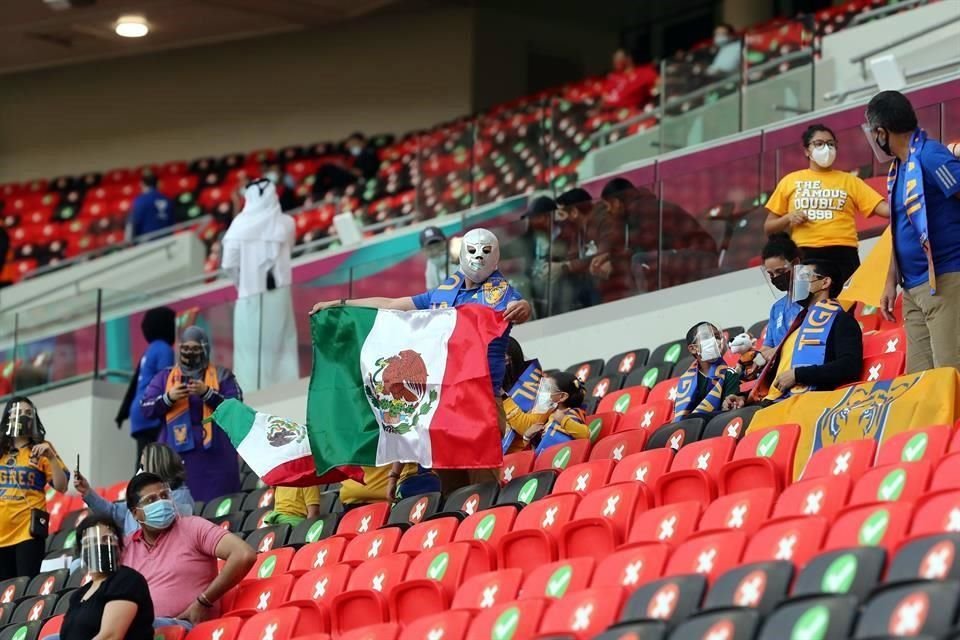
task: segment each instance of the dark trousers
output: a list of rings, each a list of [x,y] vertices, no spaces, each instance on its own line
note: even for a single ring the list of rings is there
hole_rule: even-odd
[[[38,574],[45,554],[45,539],[33,538],[16,544],[0,548],[0,581],[22,576],[34,577]]]
[[[823,260],[832,262],[836,265],[840,272],[841,282],[845,283],[850,278],[860,265],[858,249],[854,247],[842,246],[831,246],[827,247],[800,247],[804,259],[810,259]]]
[[[147,445],[156,442],[159,436],[161,427],[156,427],[154,428],[141,430],[133,434],[133,436],[137,444],[137,448],[135,468],[135,472],[139,470],[141,457],[144,449]]]

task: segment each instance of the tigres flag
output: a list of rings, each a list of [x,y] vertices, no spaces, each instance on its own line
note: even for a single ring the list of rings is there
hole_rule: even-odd
[[[899,433],[913,429],[942,424],[952,425],[960,414],[960,376],[953,368],[942,368],[899,377],[893,380],[868,383],[834,391],[808,393],[793,397],[757,412],[750,423],[748,432],[780,424],[799,423],[802,429],[794,463],[794,479],[798,477],[810,456],[820,448],[856,439],[873,438],[881,445],[884,440]]]
[[[891,228],[888,226],[866,259],[850,278],[838,298],[843,308],[848,309],[858,301],[874,307],[879,306],[889,268],[892,259],[893,249]]]

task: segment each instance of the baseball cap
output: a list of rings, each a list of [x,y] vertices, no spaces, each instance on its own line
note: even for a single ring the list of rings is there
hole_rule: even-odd
[[[553,199],[547,196],[539,196],[532,201],[528,209],[521,217],[525,218],[541,214],[550,213],[556,210],[557,204]]]
[[[584,203],[593,202],[593,197],[584,188],[573,188],[559,195],[557,199],[557,204],[566,207]]]
[[[430,226],[421,231],[419,238],[421,248],[425,247],[430,244],[438,242],[445,242],[446,238],[443,232],[437,226]]]

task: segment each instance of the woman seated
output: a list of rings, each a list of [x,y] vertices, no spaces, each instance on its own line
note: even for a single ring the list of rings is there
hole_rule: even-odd
[[[120,564],[122,537],[119,527],[113,517],[101,515],[88,517],[77,529],[77,538],[80,542],[82,567],[90,575],[90,582],[70,594],[70,602],[59,636],[64,640],[88,640],[92,638],[116,640],[153,640],[154,610],[147,582],[139,572]]]

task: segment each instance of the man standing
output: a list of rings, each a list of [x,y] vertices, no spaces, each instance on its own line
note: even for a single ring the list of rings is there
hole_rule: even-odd
[[[174,224],[173,211],[173,203],[157,189],[157,177],[151,174],[144,174],[141,180],[142,192],[134,201],[131,210],[127,225],[127,239],[132,240],[144,235],[164,229]]]
[[[426,258],[425,277],[426,286],[428,290],[437,288],[449,276],[449,257],[446,236],[440,228],[435,226],[429,226],[422,230],[419,237],[421,251]]]
[[[882,91],[869,102],[866,113],[871,143],[879,159],[892,156],[887,182],[894,247],[893,258],[881,303],[881,312],[891,320],[897,282],[904,288],[903,311],[907,342],[907,373],[913,373],[937,367],[952,367],[960,370],[960,162],[944,145],[927,137],[926,132],[919,128],[917,117],[909,100],[898,91]]]

